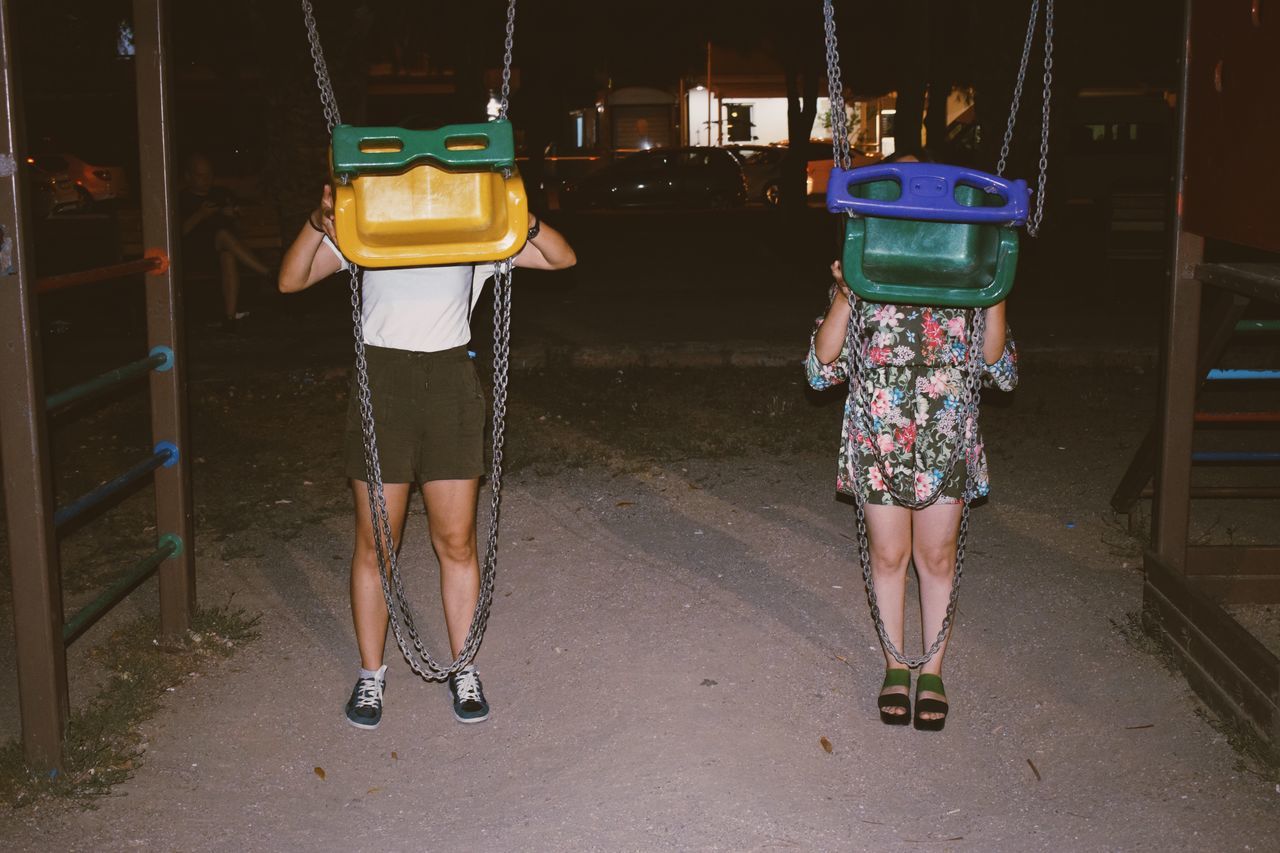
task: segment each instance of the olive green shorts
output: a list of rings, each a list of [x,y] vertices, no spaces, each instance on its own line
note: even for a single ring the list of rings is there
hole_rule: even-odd
[[[386,483],[423,483],[435,480],[474,479],[483,475],[486,401],[477,372],[465,346],[436,352],[413,352],[365,345],[370,394],[382,480]],[[347,477],[368,483],[357,382],[353,372],[344,439],[344,464]]]

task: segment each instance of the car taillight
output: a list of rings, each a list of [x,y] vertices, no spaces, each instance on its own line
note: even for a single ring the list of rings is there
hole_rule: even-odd
[[[93,175],[101,180],[109,181],[113,178],[110,172],[106,170],[97,169],[92,171]]]

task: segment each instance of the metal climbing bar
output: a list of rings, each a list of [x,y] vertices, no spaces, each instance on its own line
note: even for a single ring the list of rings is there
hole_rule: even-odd
[[[156,256],[150,256],[139,259],[38,279],[36,283],[37,292],[45,293],[83,285],[122,278],[138,274],[155,272],[165,265],[164,259]]]
[[[1244,424],[1280,423],[1280,412],[1196,412],[1195,417],[1195,423]]]
[[[136,463],[117,477],[83,495],[55,512],[54,517],[55,528],[60,528],[113,497],[159,468],[176,463],[178,456],[176,448],[169,446],[158,447],[152,455]]]
[[[158,547],[123,576],[112,584],[65,622],[62,629],[63,645],[68,645],[80,636],[139,585],[150,577],[164,561],[182,552],[182,541],[169,534],[161,538]]]
[[[1280,319],[1273,319],[1269,320],[1243,320],[1237,323],[1236,327],[1236,331],[1242,333],[1250,333],[1273,332],[1280,331]]]
[[[1280,370],[1252,369],[1213,369],[1207,375],[1207,379],[1211,381],[1267,381],[1280,379]]]
[[[103,373],[85,382],[48,396],[45,403],[46,410],[51,413],[77,402],[110,390],[151,371],[167,369],[173,362],[173,354],[167,347],[144,358]]]
[[[1280,463],[1280,452],[1266,451],[1200,451],[1192,454],[1192,462],[1200,464],[1228,464],[1251,463]]]

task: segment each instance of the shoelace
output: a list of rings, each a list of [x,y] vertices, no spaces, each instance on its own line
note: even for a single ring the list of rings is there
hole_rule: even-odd
[[[382,702],[382,682],[375,678],[362,678],[358,680],[357,687],[356,707],[376,707]]]
[[[478,676],[474,671],[464,671],[455,676],[455,691],[459,700],[481,702],[481,688]]]

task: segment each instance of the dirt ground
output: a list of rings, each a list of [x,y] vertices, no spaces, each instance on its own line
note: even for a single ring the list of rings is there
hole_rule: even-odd
[[[1132,615],[1140,605],[1140,544],[1105,507],[1153,405],[1151,373],[1062,371],[1027,360],[1021,390],[983,408],[994,482],[992,500],[975,511],[970,557],[946,674],[953,715],[938,735],[882,726],[874,708],[882,668],[853,555],[851,508],[833,497],[839,396],[807,393],[800,370],[540,370],[515,374],[497,597],[479,664],[495,712],[483,726],[457,725],[443,687],[419,682],[393,650],[384,724],[373,734],[352,730],[341,717],[356,662],[346,594],[350,499],[335,472],[346,379],[341,369],[197,375],[193,415],[200,599],[260,611],[260,639],[227,662],[177,688],[143,731],[146,749],[133,777],[88,811],[55,800],[0,814],[9,850],[479,849],[486,850],[1269,850],[1280,829],[1280,789],[1271,773],[1238,757],[1185,684],[1132,636]],[[146,494],[139,495],[67,553],[69,606],[112,576],[112,554],[147,539]],[[132,455],[129,400],[120,401],[83,426],[59,428],[57,441],[103,462]],[[404,558],[411,593],[437,650],[444,642],[421,508],[411,517]],[[1260,536],[1272,522],[1258,511],[1215,506],[1197,516],[1198,536]],[[73,699],[90,693],[95,677],[86,655],[70,660]],[[94,632],[153,606],[154,589],[146,585]],[[97,471],[60,470],[58,488],[70,495],[95,482]],[[17,733],[13,690],[0,693],[6,734]]]

